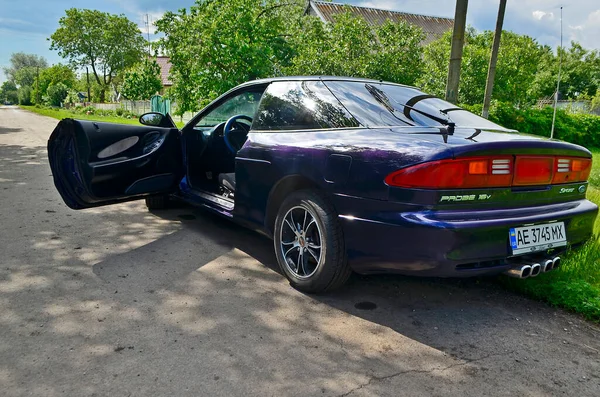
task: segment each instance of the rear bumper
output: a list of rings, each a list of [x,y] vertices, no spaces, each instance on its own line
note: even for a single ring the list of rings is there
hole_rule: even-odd
[[[355,198],[337,196],[336,201],[345,237],[349,262],[355,272],[362,273],[389,272],[413,275],[443,277],[464,277],[499,273],[510,268],[513,263],[528,259],[523,257],[512,257],[509,241],[509,228],[554,221],[565,222],[568,244],[575,245],[583,242],[591,237],[598,207],[587,199],[564,203],[515,209],[468,211],[453,210],[449,211],[395,211],[391,204]]]

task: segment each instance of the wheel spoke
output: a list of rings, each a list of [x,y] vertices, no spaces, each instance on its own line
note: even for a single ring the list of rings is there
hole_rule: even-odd
[[[318,265],[320,257],[320,252],[318,257],[317,255],[316,255],[311,248],[307,248],[307,250],[315,260],[317,262],[317,266]]]
[[[302,248],[300,248],[299,251],[297,265],[297,269],[296,267],[297,274],[300,274],[300,267],[302,267],[302,272],[303,270],[304,275],[306,275],[306,273],[304,265],[304,257]]]
[[[302,230],[305,231],[306,231],[306,222],[308,213],[309,212],[305,210],[304,213],[304,218],[302,226]],[[312,216],[311,217],[312,219]]]
[[[296,242],[294,239],[293,241],[287,242],[282,241],[281,244],[284,245],[291,245],[295,243]]]
[[[308,231],[312,225],[316,225],[316,222],[314,218],[309,222],[309,223],[305,229],[304,228],[305,233],[308,233]]]
[[[297,246],[293,246],[295,247],[292,247],[285,252],[284,257],[285,258],[287,258],[290,253],[295,249],[296,249],[300,248]]]
[[[285,222],[295,235],[298,235],[298,233],[295,227],[286,219],[284,219]],[[292,221],[293,223],[293,219],[292,217]]]
[[[307,245],[310,248],[315,249],[319,249],[319,250],[321,249],[321,245],[316,245],[312,243],[308,242]]]
[[[293,214],[293,210],[289,212],[290,216],[291,223],[293,226],[292,230],[298,235],[298,227],[294,219]]]

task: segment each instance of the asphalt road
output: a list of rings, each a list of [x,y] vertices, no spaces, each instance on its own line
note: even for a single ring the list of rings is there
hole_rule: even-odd
[[[551,395],[600,396],[600,329],[574,316],[504,291],[488,281],[419,279],[396,276],[354,277],[345,289],[323,296],[310,296],[294,291],[276,269],[271,240],[184,205],[164,212],[148,213],[142,201],[75,212],[64,205],[54,188],[46,155],[46,141],[57,121],[10,107],[0,107],[0,394],[4,396],[464,396],[502,395],[541,396]]]

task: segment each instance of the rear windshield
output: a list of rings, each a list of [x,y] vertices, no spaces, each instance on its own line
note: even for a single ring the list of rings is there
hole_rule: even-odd
[[[362,126],[371,127],[386,126],[406,126],[411,125],[439,127],[452,122],[458,127],[465,127],[506,130],[504,128],[483,118],[443,100],[426,94],[414,88],[382,83],[339,81],[325,81],[326,85],[335,96]]]

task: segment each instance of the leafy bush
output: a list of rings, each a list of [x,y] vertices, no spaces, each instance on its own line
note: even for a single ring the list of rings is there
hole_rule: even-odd
[[[117,108],[115,112],[117,116],[123,116],[123,115],[125,111],[125,109],[121,108]]]
[[[69,87],[60,82],[55,84],[51,84],[47,89],[48,103],[52,106],[61,106],[68,94]]]
[[[69,89],[67,95],[64,100],[64,104],[65,103],[71,104],[79,102],[78,92],[77,91],[73,89]]]
[[[125,73],[122,91],[123,96],[128,99],[135,100],[148,99],[162,89],[162,82],[160,77],[161,71],[160,67],[155,60],[144,60],[143,62]]]
[[[490,120],[503,126],[524,133],[532,134],[546,137],[550,136],[553,114],[553,108],[548,106],[541,109],[533,108],[517,108],[508,103],[494,102],[490,109]],[[580,113],[570,114],[559,108],[556,115],[554,138],[588,147],[600,147],[600,116]],[[477,114],[481,114],[481,105],[465,106],[465,108]]]

